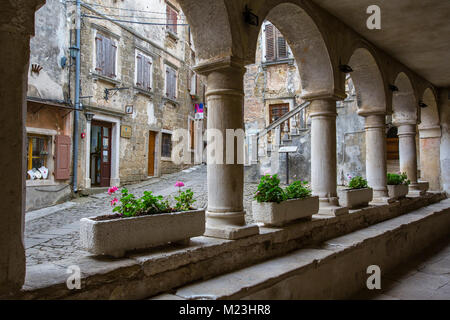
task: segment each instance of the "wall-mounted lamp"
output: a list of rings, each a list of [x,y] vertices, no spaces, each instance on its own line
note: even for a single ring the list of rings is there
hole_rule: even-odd
[[[419,101],[419,105],[421,108],[425,108],[429,106],[422,101]]]
[[[250,25],[257,26],[259,26],[259,17],[253,13],[252,14],[252,10],[248,8],[248,7],[246,4],[244,14],[243,12],[245,22]]]
[[[398,87],[394,85],[390,84],[389,83],[389,87],[388,85],[389,89],[393,92],[395,92],[399,91]]]
[[[86,118],[86,119],[88,122],[92,121],[93,118],[95,114],[90,112],[85,112],[84,114]]]
[[[353,72],[353,70],[349,65],[341,64],[339,66],[339,70],[342,72],[347,74]]]
[[[68,48],[70,49],[69,50],[71,58],[75,59],[77,55],[77,53],[79,49],[76,47],[72,46]]]

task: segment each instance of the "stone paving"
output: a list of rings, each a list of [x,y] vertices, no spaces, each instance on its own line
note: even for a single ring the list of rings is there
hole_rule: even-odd
[[[111,213],[110,197],[106,192],[91,196],[78,198],[60,205],[25,213],[25,242],[27,266],[50,262],[72,257],[87,255],[79,246],[79,220],[84,217],[95,216]],[[201,165],[180,172],[166,175],[133,185],[126,186],[131,192],[138,196],[142,195],[144,191],[152,191],[156,194],[173,197],[179,190],[173,185],[179,180],[184,182],[187,188],[191,188],[197,200],[195,206],[201,208],[207,205],[207,192],[206,165]],[[248,223],[252,223],[251,214],[251,201],[257,185],[246,183],[244,187],[244,206],[247,211],[246,219]]]
[[[450,240],[430,249],[425,253],[405,263],[394,271],[389,273],[382,277],[380,290],[371,291],[365,290],[353,298],[356,299],[393,300],[450,300]]]

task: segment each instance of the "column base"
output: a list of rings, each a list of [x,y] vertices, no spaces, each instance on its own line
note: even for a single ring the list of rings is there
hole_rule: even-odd
[[[256,225],[245,225],[245,211],[233,212],[214,212],[206,211],[206,226],[204,236],[223,239],[234,240],[250,236],[259,234],[259,227]]]
[[[251,236],[259,234],[259,227],[256,225],[231,226],[210,226],[206,225],[204,236],[223,239],[234,240]]]
[[[320,215],[333,216],[337,217],[338,216],[344,215],[349,213],[349,209],[346,207],[342,207],[338,205],[338,200],[337,196],[332,198],[320,198],[319,201],[319,205],[320,205],[318,213]]]
[[[373,198],[373,200],[368,204],[371,205],[384,205],[392,203],[396,201],[395,199],[387,197],[376,197],[378,198]]]
[[[427,187],[427,183],[417,183],[413,184],[410,184],[409,187],[408,195],[406,196],[415,197],[425,195],[428,188]]]

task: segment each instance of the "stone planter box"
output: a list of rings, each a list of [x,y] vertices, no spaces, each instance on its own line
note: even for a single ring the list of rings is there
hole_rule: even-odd
[[[403,198],[408,194],[409,188],[407,184],[402,184],[400,185],[387,185],[389,198],[394,199],[398,199]]]
[[[80,219],[80,236],[81,246],[90,253],[98,255],[109,255],[115,257],[121,257],[125,255],[125,252],[138,249],[150,248],[169,243],[186,243],[190,238],[203,235],[205,231],[205,212],[203,209],[184,212],[169,213],[136,217],[105,220],[96,221],[94,217]]]
[[[350,209],[354,209],[368,206],[369,202],[371,202],[373,198],[373,189],[369,188],[364,188],[360,189],[344,189],[338,191],[339,198],[339,202],[340,206],[344,207],[348,207]]]
[[[252,211],[254,220],[257,222],[263,223],[268,226],[281,226],[287,224],[288,222],[303,218],[310,217],[318,212],[319,208],[319,198],[315,196],[302,199],[293,199],[284,201],[278,204],[270,202],[260,203],[256,201],[252,201]]]

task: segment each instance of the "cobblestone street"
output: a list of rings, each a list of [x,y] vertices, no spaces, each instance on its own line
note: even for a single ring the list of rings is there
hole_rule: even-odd
[[[27,265],[29,266],[88,254],[79,247],[79,220],[84,217],[103,215],[111,213],[110,197],[106,192],[86,197],[81,197],[65,203],[51,207],[26,213],[25,241]],[[165,175],[137,184],[125,186],[138,197],[142,195],[144,191],[151,191],[155,194],[166,196],[172,196],[176,194],[178,190],[174,185],[177,180],[183,181],[187,188],[191,188],[197,200],[195,207],[205,207],[207,202],[206,165],[198,166],[176,173]],[[256,184],[244,184],[244,205],[247,212],[246,221],[251,224],[251,201],[256,188]]]

